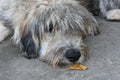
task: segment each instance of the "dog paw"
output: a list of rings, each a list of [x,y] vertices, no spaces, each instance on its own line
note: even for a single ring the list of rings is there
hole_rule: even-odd
[[[0,42],[4,40],[10,33],[10,30],[6,27],[4,27],[0,22]]]
[[[106,13],[106,19],[109,20],[120,20],[120,9],[113,9],[115,10],[111,10]]]

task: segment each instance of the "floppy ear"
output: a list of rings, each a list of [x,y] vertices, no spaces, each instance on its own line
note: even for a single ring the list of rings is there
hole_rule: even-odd
[[[38,50],[35,43],[35,40],[34,40],[32,35],[31,32],[27,33],[26,35],[22,36],[21,41],[21,42],[23,46],[23,50],[26,54],[24,56],[30,59],[33,58],[37,58],[39,55]]]
[[[23,29],[20,29],[21,38],[20,41],[21,45],[22,43],[22,48],[25,53],[25,55],[24,56],[29,59],[34,58],[40,57],[39,56],[39,52],[40,44],[39,27],[38,23],[36,22],[37,21],[32,19],[27,22],[25,20],[24,25],[19,26]]]

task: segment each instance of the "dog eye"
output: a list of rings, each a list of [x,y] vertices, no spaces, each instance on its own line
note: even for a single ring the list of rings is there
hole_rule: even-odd
[[[51,22],[49,25],[49,32],[52,33],[53,29],[53,24]]]

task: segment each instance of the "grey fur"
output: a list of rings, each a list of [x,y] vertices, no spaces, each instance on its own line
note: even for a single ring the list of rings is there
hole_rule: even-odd
[[[82,58],[85,58],[87,53],[87,51],[86,53],[87,47],[84,42],[83,37],[86,36],[90,35],[94,35],[98,33],[98,25],[94,17],[82,6],[75,0],[0,0],[0,20],[4,22],[7,21],[11,22],[12,26],[12,28],[14,31],[13,39],[16,44],[21,46],[24,47],[23,42],[22,44],[21,40],[25,35],[29,35],[29,33],[32,37],[32,41],[30,36],[24,40],[28,41],[24,44],[29,48],[30,45],[32,48],[32,44],[35,44],[35,51],[33,52],[36,52],[40,54],[40,58],[41,60],[50,61],[54,66],[58,64],[59,63],[70,63],[64,56],[65,52],[69,49],[79,49],[82,54]],[[50,31],[50,26],[52,23],[52,28],[50,32],[49,29]],[[82,61],[81,58],[77,61],[80,62]],[[82,1],[84,0],[80,0]]]

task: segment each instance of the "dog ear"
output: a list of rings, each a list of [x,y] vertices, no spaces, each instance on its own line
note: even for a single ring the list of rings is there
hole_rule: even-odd
[[[38,23],[36,20],[31,19],[29,22],[28,21],[24,27],[23,33],[22,34],[21,41],[23,48],[23,50],[26,54],[24,56],[30,59],[32,58],[36,58],[39,57],[39,53],[37,52],[39,52],[40,42],[40,31]]]
[[[22,35],[21,42],[23,46],[23,51],[27,54],[23,55],[29,59],[33,58],[37,58],[39,56],[38,51],[36,48],[36,45],[31,33],[30,32],[25,35],[23,37]]]

